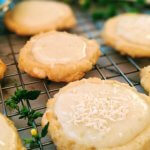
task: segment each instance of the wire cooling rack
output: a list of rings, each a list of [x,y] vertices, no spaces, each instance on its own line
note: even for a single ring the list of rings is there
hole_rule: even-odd
[[[21,72],[18,67],[17,63],[19,50],[25,43],[29,38],[25,37],[20,37],[12,33],[6,31],[4,35],[0,35],[0,56],[7,65],[7,71],[4,78],[1,82],[0,87],[0,112],[1,112],[14,121],[20,135],[22,139],[25,138],[30,137],[30,131],[31,127],[27,126],[26,120],[19,120],[17,113],[10,110],[5,106],[4,102],[7,98],[13,94],[16,89],[15,87],[16,83],[19,87],[31,90],[37,89],[42,91],[38,99],[34,101],[27,102],[27,107],[44,112],[47,101],[50,98],[56,93],[57,93],[60,88],[66,85],[65,83],[56,83],[46,80],[41,80],[32,78],[25,73]],[[140,84],[139,74],[140,68],[145,66],[150,65],[150,59],[133,59],[127,56],[122,56],[111,48],[104,45],[103,41],[100,37],[100,31],[103,25],[103,21],[93,22],[91,18],[87,14],[76,11],[76,15],[78,22],[77,27],[70,31],[70,32],[85,36],[89,38],[96,39],[99,44],[101,44],[101,48],[103,55],[99,59],[97,63],[92,70],[88,72],[85,76],[85,78],[93,77],[97,77],[106,80],[106,79],[111,80],[116,80],[127,83],[131,86],[133,86],[140,92],[144,92],[144,91]],[[55,146],[48,136],[41,141],[39,141],[40,147],[35,149],[47,150],[54,150]],[[35,122],[35,126],[40,132],[41,128],[40,123],[40,119]]]

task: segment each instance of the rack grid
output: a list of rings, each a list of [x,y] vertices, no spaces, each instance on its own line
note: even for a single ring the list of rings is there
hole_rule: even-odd
[[[4,35],[0,35],[0,56],[7,65],[7,71],[5,76],[0,85],[0,111],[5,115],[14,121],[20,135],[22,139],[26,137],[30,137],[30,131],[31,127],[27,126],[25,120],[23,121],[18,119],[18,114],[15,112],[13,112],[6,107],[4,101],[10,96],[11,96],[16,89],[15,85],[17,82],[18,87],[27,89],[32,90],[37,89],[42,91],[40,97],[35,101],[27,101],[26,105],[30,108],[43,112],[45,111],[47,99],[51,98],[54,94],[58,92],[60,88],[66,85],[66,83],[56,83],[46,80],[41,80],[33,78],[29,76],[25,73],[19,70],[17,63],[19,50],[25,43],[29,38],[27,37],[20,37],[7,31]],[[140,92],[144,93],[144,91],[140,84],[139,73],[140,69],[145,66],[150,65],[150,59],[133,59],[127,56],[122,56],[111,48],[106,46],[103,41],[100,37],[100,32],[103,26],[104,21],[93,22],[91,18],[88,14],[75,10],[77,19],[79,24],[73,29],[68,32],[74,33],[85,36],[89,38],[96,39],[99,44],[101,45],[101,49],[103,54],[99,59],[97,63],[92,70],[88,72],[85,76],[85,78],[93,77],[97,77],[106,80],[106,79],[111,80],[117,80],[128,84],[136,88]],[[52,150],[56,149],[53,143],[48,136],[39,142],[40,147],[35,149],[46,150]],[[40,120],[38,119],[34,124],[36,128],[40,131],[41,129]]]

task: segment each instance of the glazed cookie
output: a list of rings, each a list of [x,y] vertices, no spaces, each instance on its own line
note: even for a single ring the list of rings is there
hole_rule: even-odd
[[[81,37],[76,35],[63,32],[52,31],[47,33],[37,35],[32,38],[27,43],[21,50],[19,56],[19,68],[24,71],[30,75],[34,77],[43,79],[44,78],[48,77],[48,79],[53,81],[60,82],[68,82],[80,79],[81,78],[85,75],[85,72],[89,71],[96,62],[98,59],[101,53],[100,54],[99,46],[95,40],[89,40],[83,37]]]
[[[102,35],[102,36],[106,43],[114,48],[122,54],[129,55],[132,57],[150,57],[150,27],[149,29],[150,23],[150,15],[142,14],[125,14],[114,17],[105,22],[104,29]]]
[[[1,132],[0,137],[0,150],[26,150],[23,146],[21,142],[20,138],[14,125],[12,121],[11,121],[7,118],[1,114],[0,115],[0,134]]]
[[[4,74],[6,70],[6,66],[0,58],[0,81],[4,76]]]
[[[150,66],[146,66],[148,67],[144,67],[141,71],[140,75],[141,79],[141,83],[145,90],[149,92],[149,96],[150,94]]]
[[[131,87],[126,84],[111,80],[101,80],[97,78],[91,78],[89,79],[85,79],[78,81],[73,82],[69,84],[60,90],[53,98],[48,101],[47,105],[47,109],[42,119],[42,123],[43,127],[49,120],[49,133],[52,139],[56,145],[58,150],[149,150],[150,146],[150,97],[143,94],[138,93],[135,89]]]
[[[6,25],[10,30],[15,32],[20,35],[33,35],[42,32],[44,32],[52,30],[59,30],[71,28],[75,26],[76,22],[76,20],[73,13],[71,9],[67,4],[59,2],[50,1],[42,0],[44,1],[36,0],[32,0],[28,1],[24,1],[17,4],[12,10],[8,11],[5,15],[4,21]]]

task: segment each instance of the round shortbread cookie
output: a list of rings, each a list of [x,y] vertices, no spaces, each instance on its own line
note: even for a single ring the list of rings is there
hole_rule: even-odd
[[[5,14],[4,21],[6,25],[10,30],[15,32],[20,35],[33,35],[39,33],[48,31],[53,30],[57,30],[68,29],[74,27],[76,23],[76,20],[73,13],[71,9],[67,4],[59,2],[50,1],[42,0],[44,1],[36,0],[33,0],[29,1],[23,1],[17,4],[13,9],[9,11]]]
[[[22,144],[19,136],[13,122],[11,121],[7,118],[1,114],[0,115],[0,134],[1,132],[0,137],[0,150],[26,150],[26,148],[24,148]]]
[[[149,29],[150,23],[150,15],[142,14],[125,14],[114,17],[105,22],[103,33],[102,31],[102,36],[106,43],[107,44],[111,46],[116,50],[120,52],[121,54],[125,55],[129,55],[132,57],[150,57],[150,27]]]
[[[98,59],[101,53],[99,49],[99,46],[95,40],[89,40],[83,37],[68,33],[64,32],[51,31],[53,32],[43,33],[45,34],[40,34],[32,38],[27,43],[21,50],[19,56],[19,68],[24,71],[30,75],[34,77],[40,78],[42,79],[48,77],[48,79],[53,81],[60,82],[68,82],[80,79],[81,78],[85,75],[85,72],[89,71],[96,62]]]
[[[49,129],[49,133],[52,139],[56,145],[58,150],[149,150],[150,144],[150,97],[143,94],[138,93],[135,89],[126,84],[111,80],[101,80],[97,78],[90,78],[77,81],[73,82],[62,88],[53,98],[48,101],[47,105],[47,109],[42,119],[42,125],[44,126],[48,121],[50,122]]]
[[[141,83],[144,88],[149,94],[150,96],[150,66],[146,66],[148,67],[145,67],[141,70],[140,75],[141,79]]]

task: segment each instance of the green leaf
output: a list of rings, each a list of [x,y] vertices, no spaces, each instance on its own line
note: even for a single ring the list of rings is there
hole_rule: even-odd
[[[136,7],[134,7],[127,3],[126,2],[123,6],[122,4],[122,9],[125,11],[132,13],[135,13],[139,11]]]
[[[33,138],[28,138],[30,139],[24,139],[24,144],[30,148],[31,149],[39,147],[38,141],[37,140]]]
[[[28,91],[24,89],[17,89],[15,93],[16,98],[19,100],[24,99],[25,100],[26,99],[30,100],[34,100],[40,95],[40,91],[36,90],[30,91]]]
[[[30,126],[33,126],[33,120],[29,120],[28,118],[28,123],[26,123]]]
[[[32,125],[35,119],[36,120],[38,118],[43,116],[43,113],[35,111],[36,110],[31,110],[28,114],[27,119],[28,117],[28,125],[31,126],[32,126]]]
[[[31,100],[33,100],[38,99],[36,98],[40,95],[41,91],[35,90],[33,91],[28,91],[25,98]]]
[[[65,3],[71,3],[71,1],[69,0],[64,0]]]
[[[48,132],[49,122],[44,126],[44,127],[41,132],[41,137],[45,137],[46,136]]]
[[[20,111],[20,115],[19,119],[25,118],[25,120],[28,116],[30,112],[30,110],[25,106],[24,105]]]
[[[144,5],[146,4],[146,0],[136,0],[137,4]]]
[[[117,14],[116,6],[111,4],[106,7],[104,8],[99,7],[101,8],[96,8],[94,11],[93,9],[92,16],[94,20],[101,19],[106,19],[113,16]]]
[[[82,7],[80,8],[87,9],[90,7],[91,0],[79,0],[79,5]]]
[[[5,102],[6,106],[8,106],[12,109],[20,110],[19,109],[19,107],[14,100],[10,98],[11,99],[7,99]]]
[[[108,5],[112,3],[112,0],[96,0],[99,2],[96,2],[100,5],[106,5],[107,4]]]
[[[39,112],[34,112],[32,116],[34,118],[32,119],[37,119],[38,117],[42,117],[43,115],[43,113]]]
[[[15,93],[15,97],[16,96],[18,100],[20,100],[24,99],[24,98],[26,95],[28,91],[24,89],[17,89]]]
[[[29,144],[34,140],[31,138],[27,139],[23,139],[25,145]]]

